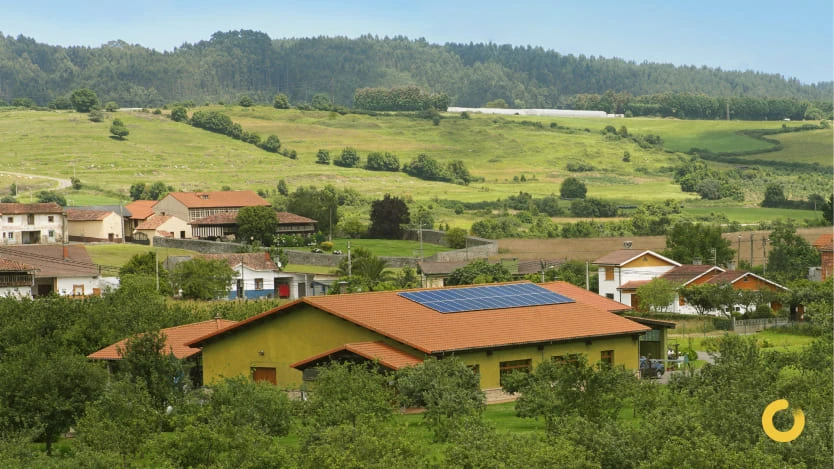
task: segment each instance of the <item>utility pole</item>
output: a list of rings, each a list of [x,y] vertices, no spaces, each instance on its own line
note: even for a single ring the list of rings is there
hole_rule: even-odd
[[[347,254],[348,266],[348,277],[351,278],[352,276],[352,267],[351,254],[351,250],[350,241],[348,241],[347,244],[347,248],[348,256]]]
[[[738,247],[737,260],[737,264],[736,268],[739,269],[740,269],[740,247],[742,235],[738,235]]]
[[[752,270],[753,265],[754,265],[753,261],[754,243],[754,237],[753,233],[751,233],[750,240],[750,265]]]
[[[767,256],[766,246],[769,239],[763,233],[762,237],[763,259],[763,276],[766,272]]]

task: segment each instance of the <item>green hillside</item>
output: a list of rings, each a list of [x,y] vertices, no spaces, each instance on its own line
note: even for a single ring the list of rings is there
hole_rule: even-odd
[[[65,178],[76,175],[86,187],[81,191],[67,190],[67,197],[78,203],[103,203],[120,195],[125,201],[131,183],[161,181],[179,190],[251,189],[272,192],[282,177],[292,190],[300,185],[327,185],[354,189],[371,199],[390,193],[424,201],[436,198],[470,202],[502,199],[523,191],[539,197],[558,193],[562,179],[575,175],[588,185],[588,196],[605,198],[628,204],[669,199],[685,200],[697,205],[697,195],[684,193],[671,179],[670,168],[684,155],[672,153],[698,146],[715,152],[765,150],[772,145],[738,132],[747,129],[780,129],[783,122],[703,121],[640,118],[620,119],[587,119],[473,115],[467,119],[447,112],[436,127],[430,120],[400,115],[375,116],[277,109],[270,107],[211,106],[203,109],[221,110],[249,132],[279,135],[284,148],[296,150],[299,158],[295,161],[219,134],[215,134],[147,112],[109,112],[107,121],[93,124],[83,113],[6,110],[0,112],[0,170]],[[346,147],[354,147],[364,162],[369,151],[393,152],[403,165],[422,152],[442,162],[462,160],[473,175],[485,179],[467,186],[419,180],[402,173],[379,172],[315,164],[316,151],[327,148],[334,158]],[[827,129],[776,135],[784,149],[762,157],[810,163],[825,161],[832,153],[832,130]],[[770,174],[793,188],[790,197],[802,197],[813,191],[824,193],[826,174]],[[665,149],[644,149],[632,140],[603,135],[600,131],[606,126],[625,127],[630,135],[660,135]],[[0,177],[0,193],[7,194],[9,185],[15,181],[23,192],[44,189],[45,182],[6,176]],[[131,130],[127,140],[121,141],[109,137],[109,122],[117,114]],[[760,180],[750,186],[746,204],[755,203],[765,188]],[[588,172],[568,172],[568,164],[587,166]],[[623,161],[627,151],[631,161]]]

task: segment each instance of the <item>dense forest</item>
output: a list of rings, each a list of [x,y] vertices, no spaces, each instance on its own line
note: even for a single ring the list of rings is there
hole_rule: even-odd
[[[184,44],[172,51],[161,52],[115,40],[99,47],[62,47],[39,43],[33,38],[0,35],[0,100],[7,102],[26,97],[42,106],[79,88],[92,88],[104,102],[113,101],[121,106],[151,107],[174,101],[212,102],[237,100],[244,94],[259,102],[269,103],[278,92],[287,95],[293,104],[310,102],[315,94],[324,94],[339,106],[352,107],[355,90],[368,87],[393,88],[415,85],[428,92],[449,95],[454,106],[481,106],[489,101],[502,99],[513,108],[578,108],[595,103],[588,95],[616,94],[618,103],[635,101],[631,109],[637,116],[649,106],[662,105],[657,99],[639,102],[630,97],[675,94],[704,95],[716,98],[764,98],[814,102],[819,109],[829,110],[834,82],[807,84],[778,75],[747,71],[726,71],[715,68],[627,61],[622,59],[566,55],[539,47],[489,44],[431,44],[425,40],[402,37],[322,37],[291,39],[273,39],[261,32],[244,30],[214,33],[210,40]],[[723,109],[720,102],[709,112],[720,118]]]

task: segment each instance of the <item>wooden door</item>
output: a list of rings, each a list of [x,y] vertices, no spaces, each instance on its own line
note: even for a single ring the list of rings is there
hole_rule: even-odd
[[[276,368],[260,367],[254,367],[253,370],[253,381],[258,382],[264,381],[275,385],[277,384],[276,373]]]

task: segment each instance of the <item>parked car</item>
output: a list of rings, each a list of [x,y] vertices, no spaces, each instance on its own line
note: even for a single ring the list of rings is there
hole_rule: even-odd
[[[313,253],[321,253],[325,252],[321,249],[316,247],[317,248],[312,248],[311,251]]]
[[[648,359],[642,355],[639,360],[639,364],[640,372],[642,377],[657,378],[661,378],[665,372],[665,365],[661,360],[653,359]]]

